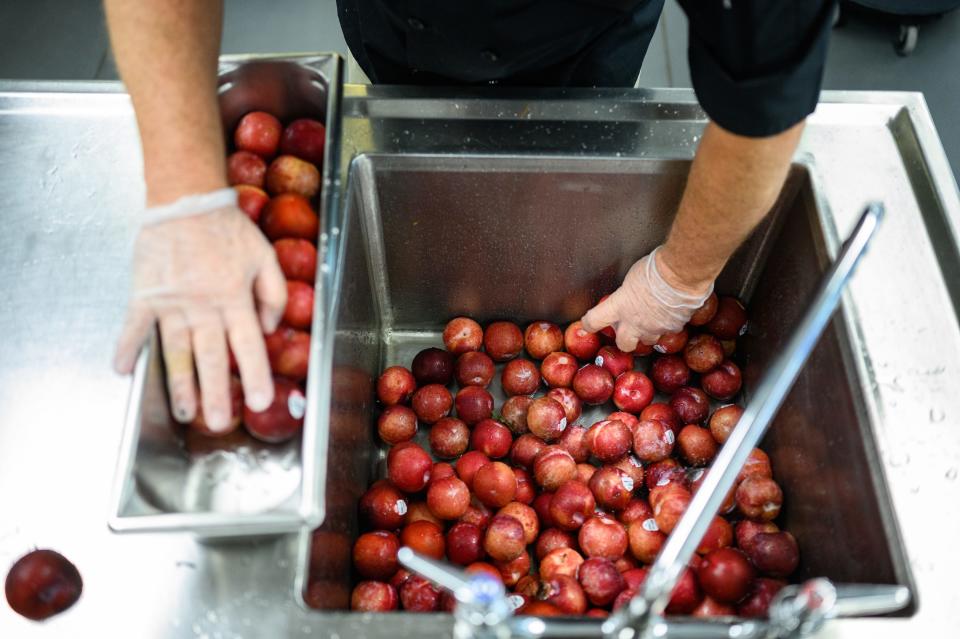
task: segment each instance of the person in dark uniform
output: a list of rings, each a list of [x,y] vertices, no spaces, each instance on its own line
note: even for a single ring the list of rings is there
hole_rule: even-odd
[[[222,18],[222,0],[104,0],[116,63],[133,100],[142,142],[147,207],[134,256],[134,290],[115,360],[116,370],[129,373],[154,322],[160,326],[174,416],[189,422],[198,410],[194,360],[201,387],[204,417],[212,429],[226,428],[229,416],[228,345],[238,361],[248,407],[260,411],[272,401],[273,388],[262,333],[276,328],[286,301],[285,283],[270,245],[240,210],[226,188],[223,142],[216,95],[216,69]],[[588,331],[614,326],[620,349],[632,352],[638,342],[653,344],[660,335],[679,330],[712,291],[713,282],[733,252],[771,208],[783,184],[807,116],[814,110],[818,98],[835,0],[677,0],[689,18],[689,67],[697,98],[710,119],[699,144],[679,208],[666,242],[631,267],[620,288],[582,317]],[[634,86],[665,0],[338,0],[338,15],[351,53],[372,82],[389,84],[620,87]]]

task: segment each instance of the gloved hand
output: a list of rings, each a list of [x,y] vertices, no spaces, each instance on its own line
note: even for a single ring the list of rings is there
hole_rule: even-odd
[[[703,304],[712,292],[713,284],[695,291],[684,287],[678,282],[668,282],[663,269],[658,263],[658,248],[634,264],[627,273],[621,286],[612,294],[587,312],[581,320],[584,329],[594,333],[609,325],[615,330],[617,347],[624,352],[631,352],[636,349],[638,341],[651,346],[663,335],[681,330],[694,312]]]
[[[273,399],[273,383],[262,332],[273,332],[280,321],[286,302],[286,282],[271,246],[251,220],[236,205],[236,195],[231,188],[197,196],[188,196],[170,205],[148,209],[136,243],[133,261],[133,292],[113,365],[119,373],[130,373],[155,321],[159,324],[173,415],[180,422],[190,422],[197,413],[197,391],[194,379],[194,358],[199,379],[205,422],[213,431],[227,428],[230,416],[228,341],[241,373],[246,406],[258,412],[267,408]]]

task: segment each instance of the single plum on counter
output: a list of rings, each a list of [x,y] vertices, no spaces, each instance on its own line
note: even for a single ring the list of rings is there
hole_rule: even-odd
[[[13,610],[22,616],[35,621],[40,621],[65,611],[77,602],[82,593],[83,585],[82,578],[76,566],[58,552],[47,549],[37,549],[19,558],[9,570],[5,583],[5,595],[8,603]]]

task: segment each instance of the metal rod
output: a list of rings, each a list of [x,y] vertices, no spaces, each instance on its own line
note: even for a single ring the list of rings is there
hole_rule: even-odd
[[[469,576],[464,572],[448,564],[436,561],[417,554],[408,547],[401,547],[397,554],[398,561],[405,567],[455,594],[462,592],[469,586]]]
[[[654,636],[675,639],[763,639],[769,637],[772,627],[770,623],[764,620],[739,620],[733,621],[720,619],[712,620],[691,619],[658,619],[653,630]],[[531,639],[577,639],[597,637],[600,632],[601,623],[597,620],[591,619],[559,618],[527,616],[517,616],[509,619],[510,636]]]
[[[842,247],[836,260],[825,276],[811,304],[784,349],[761,380],[738,423],[717,455],[703,482],[653,564],[640,592],[626,606],[606,620],[601,628],[608,638],[626,626],[637,624],[642,632],[651,619],[661,615],[677,582],[751,451],[758,444],[838,305],[845,286],[873,236],[884,214],[883,204],[872,203],[867,205],[853,231]]]
[[[833,618],[842,617],[858,617],[885,614],[895,612],[907,606],[911,599],[910,591],[906,586],[898,585],[851,584],[836,585],[837,598],[829,617]]]

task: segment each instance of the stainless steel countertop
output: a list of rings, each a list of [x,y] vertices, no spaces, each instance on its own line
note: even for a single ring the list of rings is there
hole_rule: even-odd
[[[130,381],[111,373],[110,362],[125,303],[129,255],[143,189],[136,131],[129,102],[115,83],[0,83],[0,281],[0,568],[35,546],[55,548],[76,563],[84,578],[84,596],[70,611],[43,624],[28,622],[0,604],[0,637],[186,637],[403,636],[403,622],[379,623],[367,615],[323,615],[302,608],[295,598],[296,536],[205,546],[182,534],[115,535],[106,527],[110,489]],[[827,92],[809,123],[799,153],[811,162],[839,235],[846,233],[866,199],[884,200],[889,215],[849,291],[848,309],[860,316],[866,378],[872,380],[870,406],[887,477],[919,593],[919,611],[910,619],[845,620],[829,624],[825,637],[945,636],[960,626],[960,557],[954,542],[960,535],[960,392],[960,335],[952,298],[940,266],[953,276],[960,230],[960,196],[924,102],[918,94]],[[704,120],[689,90],[555,92],[534,103],[515,92],[451,94],[353,85],[345,90],[345,156],[392,145],[417,150],[420,139],[374,140],[367,119],[389,114],[414,122],[428,112],[489,119],[649,120],[645,135],[631,139],[558,139],[559,150],[569,154],[614,153],[652,157],[691,157]],[[459,144],[466,153],[490,153],[483,140],[465,130]],[[437,619],[435,634],[449,632],[449,621]]]

